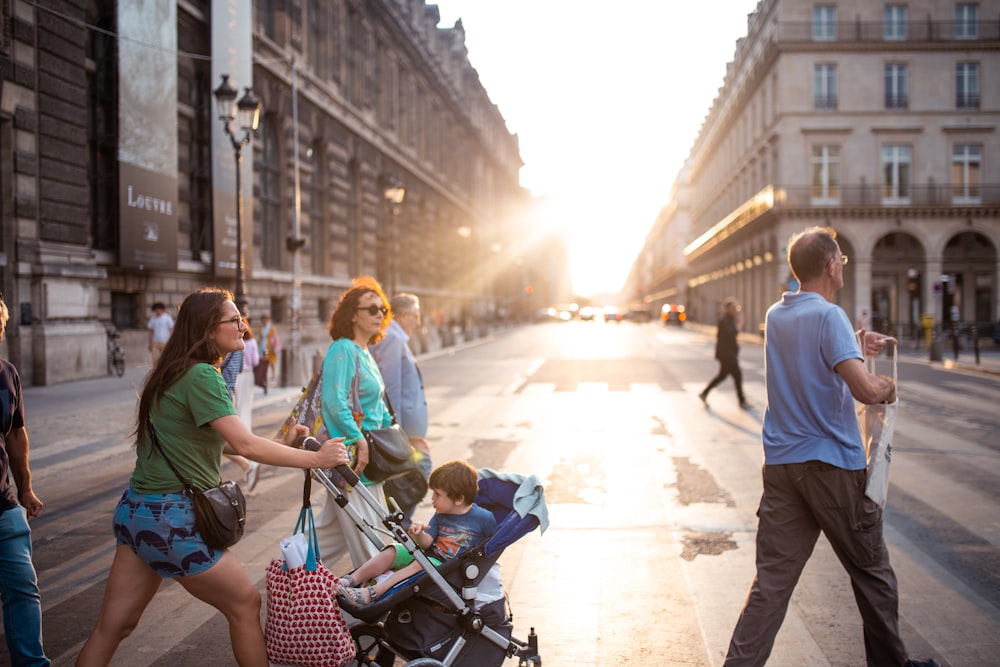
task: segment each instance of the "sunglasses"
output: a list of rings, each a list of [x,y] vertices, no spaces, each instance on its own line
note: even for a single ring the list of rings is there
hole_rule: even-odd
[[[388,310],[385,306],[378,306],[373,304],[366,307],[359,307],[355,310],[360,311],[367,311],[370,315],[374,316],[380,312],[384,316],[387,314]]]

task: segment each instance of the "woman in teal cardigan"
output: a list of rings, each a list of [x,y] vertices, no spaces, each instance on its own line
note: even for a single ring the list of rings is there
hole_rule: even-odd
[[[368,446],[361,430],[385,427],[391,424],[391,417],[384,398],[384,383],[377,365],[367,347],[380,341],[391,320],[385,293],[373,278],[362,277],[354,280],[351,288],[342,294],[327,326],[333,342],[328,349],[322,368],[321,409],[324,424],[332,438],[343,437],[354,469],[361,477],[361,481],[385,508],[384,494],[381,483],[373,483],[363,475],[369,459]],[[358,530],[346,513],[329,498],[316,520],[320,551],[325,562],[331,563],[340,558],[345,550],[349,551],[355,566],[359,566],[377,553],[377,549]],[[353,506],[375,526],[381,526],[382,519],[365,502],[354,502]],[[359,410],[352,397],[355,375],[358,379]]]

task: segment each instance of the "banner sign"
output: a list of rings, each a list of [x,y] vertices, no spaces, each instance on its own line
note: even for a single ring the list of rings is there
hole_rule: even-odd
[[[141,0],[118,3],[119,129],[118,153],[119,171],[119,265],[141,270],[176,270],[178,261],[177,172],[177,21],[175,0]]]

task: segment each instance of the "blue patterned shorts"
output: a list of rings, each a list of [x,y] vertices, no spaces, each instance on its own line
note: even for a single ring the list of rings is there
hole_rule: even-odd
[[[113,529],[118,545],[126,545],[144,562],[163,578],[173,578],[198,574],[207,570],[219,560],[224,552],[207,546],[196,529],[192,500],[183,493],[155,494],[141,494],[128,487],[123,493],[113,516]]]

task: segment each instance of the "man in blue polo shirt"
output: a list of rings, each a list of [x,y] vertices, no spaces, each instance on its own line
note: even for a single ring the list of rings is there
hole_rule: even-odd
[[[797,292],[787,292],[767,312],[765,323],[765,359],[767,403],[762,434],[764,452],[763,485],[756,542],[757,573],[731,639],[725,666],[763,666],[768,658],[796,584],[822,530],[850,578],[863,624],[868,667],[935,667],[936,661],[909,661],[898,631],[898,586],[883,537],[882,508],[865,496],[866,454],[857,423],[854,400],[867,404],[895,401],[896,389],[893,379],[868,373],[848,315],[831,300],[844,284],[843,272],[847,262],[832,229],[813,227],[791,237],[788,247],[788,263],[800,286]],[[875,354],[895,339],[861,330],[866,354]]]

